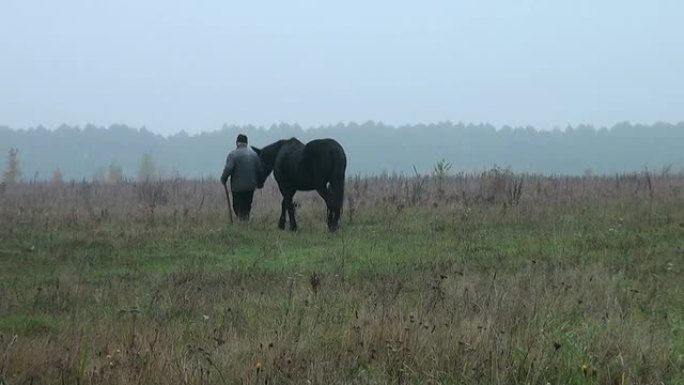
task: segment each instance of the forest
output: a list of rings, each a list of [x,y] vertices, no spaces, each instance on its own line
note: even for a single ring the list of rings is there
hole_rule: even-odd
[[[0,169],[6,170],[12,151],[21,172],[21,181],[43,181],[58,178],[81,181],[152,178],[217,178],[238,133],[249,135],[251,145],[260,147],[282,138],[296,137],[305,142],[314,138],[333,137],[343,144],[349,160],[347,174],[361,176],[430,174],[438,162],[449,163],[452,173],[480,172],[494,168],[510,169],[514,172],[547,175],[608,175],[619,173],[650,171],[659,172],[681,172],[684,164],[684,123],[631,124],[627,122],[600,128],[584,125],[552,130],[538,130],[532,127],[497,127],[487,124],[442,123],[396,126],[371,121],[362,124],[345,123],[305,129],[295,124],[275,124],[269,127],[225,125],[219,130],[190,134],[182,131],[166,137],[143,128],[135,128],[124,125],[74,127],[65,125],[54,128],[39,127],[24,129],[0,128]]]

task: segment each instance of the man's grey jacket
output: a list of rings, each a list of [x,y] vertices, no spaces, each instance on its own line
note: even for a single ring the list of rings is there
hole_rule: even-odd
[[[221,182],[225,185],[230,176],[230,181],[231,191],[236,192],[241,192],[252,191],[259,187],[259,183],[262,176],[263,170],[261,162],[258,156],[253,150],[246,146],[239,146],[238,148],[229,153],[221,178]]]

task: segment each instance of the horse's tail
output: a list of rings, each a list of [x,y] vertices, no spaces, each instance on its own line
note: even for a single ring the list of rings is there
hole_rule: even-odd
[[[344,198],[346,163],[346,156],[342,147],[336,142],[335,150],[332,153],[332,167],[330,176],[329,195],[329,202],[333,217],[333,225],[337,227],[342,214]]]

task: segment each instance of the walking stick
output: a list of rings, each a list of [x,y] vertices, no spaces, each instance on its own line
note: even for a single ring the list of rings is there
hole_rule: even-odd
[[[233,215],[232,210],[229,193],[228,189],[226,184],[223,184],[227,200],[229,213],[230,223],[233,224]]]

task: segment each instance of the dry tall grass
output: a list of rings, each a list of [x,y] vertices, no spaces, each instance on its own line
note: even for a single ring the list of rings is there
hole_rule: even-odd
[[[352,178],[347,182],[344,226],[338,235],[325,232],[323,202],[313,193],[298,194],[300,234],[292,234],[275,229],[281,200],[273,183],[256,194],[253,221],[249,226],[228,226],[224,192],[216,180],[110,184],[76,183],[9,184],[0,197],[0,378],[8,384],[205,384],[210,383],[253,384],[307,383],[318,384],[639,384],[682,383],[684,376],[684,292],[680,279],[684,257],[684,175],[636,174],[577,178],[518,175],[502,169],[480,174],[450,176],[438,182],[427,176]]]

